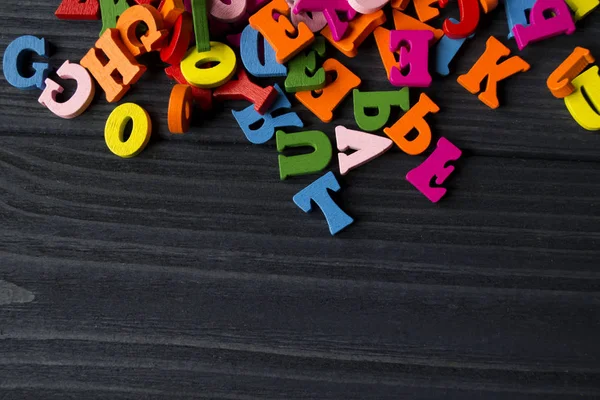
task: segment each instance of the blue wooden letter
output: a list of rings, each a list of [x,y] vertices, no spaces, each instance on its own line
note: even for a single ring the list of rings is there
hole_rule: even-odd
[[[347,215],[332,199],[327,190],[331,190],[336,192],[340,190],[340,186],[334,174],[330,171],[312,183],[293,197],[294,203],[305,212],[310,212],[312,209],[311,201],[314,201],[321,209],[329,226],[330,234],[334,235],[342,230],[354,222],[353,218]]]
[[[435,65],[435,69],[437,73],[443,76],[447,76],[450,72],[449,67],[450,63],[464,43],[467,38],[452,39],[445,35],[439,40],[436,46]],[[460,21],[450,18],[451,22],[456,24]],[[474,37],[474,34],[468,37],[470,38]]]
[[[249,25],[243,30],[240,41],[240,53],[242,62],[249,73],[256,77],[280,77],[288,75],[286,66],[278,63],[275,57],[275,51],[267,41],[263,38],[264,58],[264,63],[262,63],[259,57],[259,32]]]
[[[249,141],[255,144],[263,144],[273,137],[276,129],[286,127],[303,127],[303,123],[296,113],[291,111],[285,114],[274,117],[270,113],[280,109],[291,108],[291,104],[277,83],[274,86],[279,93],[277,98],[269,110],[262,116],[255,110],[253,104],[245,109],[238,111],[232,110],[233,115]],[[262,120],[262,125],[258,128],[252,130],[251,126]]]
[[[527,20],[526,11],[532,8],[536,0],[505,0],[505,10],[507,18],[509,30],[508,39],[513,38],[513,27],[518,24],[525,26],[529,26],[529,21]]]
[[[9,44],[5,52],[3,59],[3,69],[5,77],[9,84],[17,88],[26,90],[38,88],[43,90],[45,87],[45,81],[50,69],[49,64],[44,62],[33,62],[32,67],[36,72],[30,77],[22,76],[24,59],[23,57],[25,52],[34,52],[40,56],[49,57],[48,45],[45,39],[40,39],[34,36],[26,35],[18,38]]]

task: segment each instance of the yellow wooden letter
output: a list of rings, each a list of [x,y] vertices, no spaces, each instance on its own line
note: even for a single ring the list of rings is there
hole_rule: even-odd
[[[575,15],[575,20],[579,20],[583,18],[593,11],[596,7],[600,4],[598,0],[566,0],[566,2],[570,8],[574,11]]]
[[[152,127],[151,121],[149,115],[143,108],[136,104],[132,103],[125,103],[115,108],[108,118],[105,127],[105,141],[110,151],[122,158],[128,158],[133,157],[140,153],[145,147],[150,139]],[[125,127],[131,119],[133,127],[130,135],[126,142],[123,140]]]
[[[188,83],[194,86],[202,88],[212,88],[221,86],[232,78],[236,70],[236,56],[232,49],[223,43],[210,41],[211,49],[205,52],[199,52],[194,48],[190,49],[180,64],[181,70]],[[201,65],[211,63],[215,62],[218,64],[208,68],[199,68]]]
[[[564,98],[565,104],[567,108],[575,120],[584,128],[591,131],[600,130],[600,115],[594,110],[600,108],[600,77],[598,74],[599,70],[599,66],[594,66],[582,73],[572,81],[572,85],[576,88],[575,92]],[[582,90],[584,90],[595,109],[590,105],[583,94]]]

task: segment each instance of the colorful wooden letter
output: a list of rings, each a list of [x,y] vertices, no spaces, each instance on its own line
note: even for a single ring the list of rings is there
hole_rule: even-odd
[[[358,167],[376,158],[391,148],[393,143],[390,139],[376,135],[348,129],[342,126],[338,126],[335,131],[336,135],[337,148],[339,149],[338,157],[341,175],[346,175],[349,171]],[[343,152],[349,149],[356,150],[353,154],[348,155]]]
[[[398,146],[401,150],[410,155],[416,155],[420,154],[426,150],[431,142],[432,135],[430,126],[423,118],[430,113],[437,113],[440,109],[425,93],[421,93],[419,101],[395,123],[392,127],[384,129],[384,133],[392,139]],[[408,140],[407,137],[414,128],[418,132],[417,136],[413,140]]]
[[[537,0],[533,6],[530,13],[530,22],[529,26],[523,26],[518,24],[513,27],[513,33],[519,49],[521,50],[526,47],[529,43],[538,41],[562,34],[573,34],[575,31],[575,26],[568,7],[563,0]],[[546,18],[545,14],[551,14],[551,17]]]
[[[394,52],[400,51],[399,65],[400,69],[396,66],[392,67],[390,74],[390,81],[394,86],[403,87],[426,87],[430,86],[432,79],[428,71],[429,43],[433,38],[433,32],[424,30],[395,30],[391,31],[390,42],[390,50]],[[409,69],[408,75],[401,72],[408,67]],[[405,46],[407,45],[410,50]]]
[[[129,8],[129,5],[126,0],[99,0],[100,7],[101,11],[102,27],[99,36],[102,36],[107,29],[112,29],[116,28],[117,20],[119,16]]]
[[[572,85],[571,81],[581,73],[590,64],[594,63],[595,59],[594,58],[589,50],[578,46],[572,53],[549,77],[547,81],[547,86],[555,97],[559,98],[563,98],[569,95],[575,91],[575,87]]]
[[[324,12],[301,12],[297,13],[291,12],[291,19],[292,23],[296,28],[300,22],[304,22],[313,33],[321,31],[327,25],[327,21],[323,13]],[[287,4],[293,9],[294,5],[297,0],[286,0]]]
[[[391,51],[390,48],[390,39],[391,31],[382,27],[377,27],[374,31],[374,35],[376,43],[382,62],[384,68],[388,79],[389,80],[392,68],[396,66],[399,62],[399,54]]]
[[[505,10],[508,23],[509,32],[508,37],[509,39],[513,37],[513,30],[514,26],[518,24],[523,26],[527,26],[529,24],[527,16],[531,10],[536,1],[537,0],[504,0],[505,6]]]
[[[162,17],[158,11],[153,7],[148,5],[136,5],[124,11],[118,19],[116,27],[120,32],[123,43],[134,57],[148,52],[157,50],[161,48],[164,40],[168,35],[168,31],[163,29],[163,22]],[[141,22],[147,27],[147,31],[138,39],[136,31]]]
[[[209,11],[212,16],[216,19],[223,22],[229,22],[227,23],[235,22],[243,18],[246,12],[247,0],[212,0],[208,3],[210,4]]]
[[[166,29],[170,30],[175,24],[181,15],[185,12],[185,8],[182,0],[162,0],[158,8],[158,10],[162,17],[163,21],[163,25]],[[191,14],[186,14],[190,17],[191,22]]]
[[[355,221],[341,209],[332,199],[327,190],[338,192],[341,188],[335,176],[332,172],[328,172],[301,191],[296,194],[293,198],[294,203],[302,210],[307,213],[312,210],[312,201],[322,210],[328,225],[331,235],[334,235],[352,224]]]
[[[439,10],[430,5],[438,3],[438,0],[413,0],[413,2],[419,21],[426,22],[436,17],[440,14]]]
[[[83,57],[80,63],[87,69],[96,80],[105,92],[107,101],[112,102],[119,101],[129,89],[131,84],[136,83],[146,70],[146,67],[138,64],[135,59],[121,41],[118,29],[108,29],[96,42],[94,47]]]
[[[390,0],[348,0],[348,4],[357,12],[363,14],[370,14],[375,12],[379,10],[385,6]]]
[[[124,158],[129,158],[138,155],[146,146],[151,136],[152,126],[150,118],[148,114],[143,108],[136,104],[132,103],[124,103],[115,108],[109,116],[105,126],[105,141],[109,150],[118,156]],[[124,142],[124,131],[127,124],[131,119],[133,126],[130,137]]]
[[[392,12],[394,21],[394,25],[396,30],[428,30],[434,33],[434,42],[430,42],[430,45],[438,41],[444,34],[443,30],[434,28],[429,25],[424,23],[401,12],[394,9]]]
[[[261,33],[271,45],[275,51],[276,55],[276,60],[280,63],[285,63],[291,59],[297,54],[312,43],[314,39],[314,35],[304,23],[300,23],[296,29],[288,18],[290,14],[290,9],[285,0],[273,0],[256,13],[249,18],[250,25]],[[276,21],[274,17],[274,13],[280,14]]]
[[[199,88],[189,85],[189,84],[183,75],[179,66],[180,65],[173,65],[164,69],[167,76],[174,80],[178,83],[190,86],[192,91],[192,96],[196,104],[203,110],[207,111],[212,109],[212,93],[211,89],[205,89]]]
[[[179,15],[171,31],[171,35],[168,43],[166,43],[160,52],[160,57],[162,61],[171,64],[179,64],[185,55],[189,47],[193,33],[192,18],[188,12]]]
[[[327,59],[323,65],[326,73],[335,71],[337,75],[336,79],[320,90],[320,95],[316,95],[311,91],[299,92],[295,94],[296,98],[307,108],[320,119],[324,122],[330,122],[333,118],[333,112],[349,93],[353,89],[359,86],[361,82],[360,78],[338,61],[334,59]]]
[[[497,83],[502,80],[519,72],[529,71],[530,65],[521,58],[517,56],[513,56],[499,64],[498,63],[501,57],[506,57],[510,55],[510,50],[494,37],[490,36],[486,43],[486,50],[467,74],[459,76],[457,80],[463,87],[473,94],[480,92],[480,85],[487,76],[487,83],[485,91],[481,92],[478,97],[481,101],[489,107],[494,109],[499,107],[499,101],[497,97]]]
[[[285,87],[287,92],[295,92],[320,89],[326,85],[326,76],[325,71],[322,67],[317,69],[317,53],[322,59],[326,52],[326,43],[324,37],[317,37],[308,51],[299,54],[288,63],[289,70],[288,75],[285,81]]]
[[[210,50],[205,52],[199,52],[194,48],[190,49],[180,64],[181,70],[185,78],[191,85],[203,88],[212,88],[220,86],[229,81],[235,73],[237,63],[235,54],[231,48],[223,43],[210,41]],[[207,68],[199,68],[198,65],[206,64],[212,62],[218,62],[217,65]]]
[[[279,130],[276,134],[277,151],[281,153],[288,148],[303,147],[312,147],[314,151],[312,153],[292,156],[287,156],[280,154],[278,158],[280,173],[280,179],[284,180],[289,177],[309,174],[322,171],[329,165],[332,157],[332,145],[327,135],[320,131],[307,131],[287,134],[283,131]]]
[[[364,41],[375,29],[386,21],[385,13],[381,10],[371,14],[361,15],[349,22],[349,26],[346,33],[345,37],[338,41],[334,39],[332,32],[329,26],[323,29],[321,33],[331,44],[348,57],[353,58],[358,54],[358,48]]]
[[[275,56],[275,51],[264,37],[259,38],[260,33],[249,25],[242,32],[240,43],[240,53],[243,64],[250,74],[256,77],[275,77],[286,76],[288,72],[286,66],[278,63]],[[263,41],[263,62],[258,54],[260,50],[259,40]]]
[[[270,114],[276,111],[291,108],[291,104],[280,87],[276,83],[274,87],[278,93],[278,97],[269,110],[264,115],[260,115],[252,105],[241,111],[232,110],[232,113],[248,140],[252,143],[257,144],[261,144],[265,143],[272,138],[277,128],[292,127],[303,128],[303,123],[296,113],[291,111],[285,114],[274,117]],[[253,128],[258,124],[259,128]]]
[[[10,43],[6,49],[3,58],[3,69],[4,75],[8,83],[17,88],[25,90],[36,89],[44,89],[45,85],[45,81],[50,69],[49,63],[44,62],[35,62],[31,64],[35,72],[31,77],[23,77],[23,59],[22,54],[26,52],[33,52],[42,57],[49,57],[49,46],[45,39],[29,35],[25,35],[17,38]]]
[[[581,74],[572,81],[572,85],[577,89],[571,94],[564,98],[565,105],[577,123],[587,130],[593,131],[600,130],[600,116],[597,112],[600,108],[600,77],[598,74],[599,70],[598,66],[594,66]],[[584,90],[591,104],[591,106],[583,92]]]
[[[91,77],[85,68],[75,63],[70,63],[67,59],[57,71],[57,75],[62,79],[74,79],[77,83],[77,89],[70,99],[59,104],[56,100],[56,94],[64,91],[63,87],[51,79],[45,79],[46,87],[38,99],[38,102],[46,107],[54,114],[62,118],[69,119],[77,117],[87,109],[93,99],[95,92],[95,85]]]
[[[457,23],[452,22],[450,18],[447,18],[444,22],[442,27],[445,34],[452,39],[466,38],[474,33],[478,25],[480,17],[479,0],[458,0],[460,15],[460,21]],[[439,5],[443,8],[448,4],[448,0],[439,0]]]
[[[450,72],[449,65],[460,49],[467,38],[452,39],[447,36],[443,36],[436,46],[435,53],[436,51],[435,60],[435,69],[437,73],[443,76],[447,76]],[[452,22],[457,20],[451,18]],[[472,35],[468,38],[471,38],[475,35]]]
[[[404,112],[408,111],[410,107],[409,100],[409,88],[403,88],[396,91],[362,92],[357,89],[353,89],[354,112],[356,123],[364,131],[370,132],[378,130],[384,127],[387,123],[390,117],[392,111],[391,106],[399,106]],[[372,110],[377,109],[377,115],[367,115],[367,109]]]
[[[55,12],[55,16],[60,19],[69,20],[95,20],[99,19],[99,15],[100,9],[98,0],[63,0]]]
[[[598,0],[565,0],[574,13],[575,20],[579,20],[583,18],[593,11],[600,3]]]
[[[189,129],[192,116],[192,104],[193,100],[191,87],[183,84],[174,85],[170,96],[168,108],[168,127],[170,132],[174,134],[182,134],[188,131]]]
[[[427,197],[431,201],[435,203],[439,201],[446,193],[448,189],[441,187],[431,187],[430,184],[434,177],[436,185],[442,185],[454,171],[455,167],[446,165],[450,161],[455,161],[459,159],[462,153],[460,149],[455,146],[445,138],[441,137],[438,141],[436,149],[432,153],[423,163],[416,168],[412,170],[406,175],[406,179]]]
[[[356,15],[356,11],[350,7],[347,0],[329,0],[325,1],[319,0],[297,0],[294,5],[293,13],[320,11],[323,12],[326,19],[334,40],[337,41],[341,40],[344,36],[348,27],[348,21],[353,19]],[[343,21],[339,18],[338,13],[343,13],[345,17],[345,21]]]
[[[213,97],[220,101],[227,100],[247,100],[254,104],[254,108],[260,115],[265,114],[277,98],[278,94],[277,90],[272,86],[265,88],[259,86],[250,81],[246,71],[242,68],[238,68],[237,73],[237,80],[232,80],[217,89],[213,93]]]

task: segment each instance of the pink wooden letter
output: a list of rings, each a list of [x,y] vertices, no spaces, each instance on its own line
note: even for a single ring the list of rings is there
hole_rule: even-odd
[[[62,118],[69,119],[77,117],[85,111],[89,106],[95,94],[95,86],[89,74],[85,68],[75,63],[70,63],[67,59],[57,71],[57,75],[63,79],[73,79],[77,81],[77,89],[70,99],[63,103],[58,103],[55,98],[57,93],[62,93],[65,89],[50,78],[45,80],[46,87],[40,96],[38,102],[46,107],[54,114]]]
[[[220,21],[227,22],[234,22],[240,20],[244,15],[246,11],[247,5],[246,0],[210,0],[208,4],[209,4],[209,11],[212,16],[216,19]]]
[[[304,22],[309,28],[313,32],[319,32],[327,25],[327,21],[323,13],[324,12],[311,12],[312,16],[310,16],[305,12],[296,13],[292,12],[291,17],[292,24],[296,27],[298,26],[300,22]],[[298,0],[286,0],[289,6],[293,9],[294,5]]]
[[[519,50],[525,48],[529,43],[538,41],[562,34],[572,34],[575,30],[575,25],[571,16],[569,8],[564,0],[537,0],[533,6],[530,13],[530,26],[525,26],[518,24],[513,27],[513,34],[517,43]],[[543,13],[552,13],[552,17],[546,19]]]
[[[435,203],[439,201],[446,193],[447,189],[440,187],[431,187],[430,182],[435,176],[437,185],[442,185],[454,170],[453,166],[446,166],[448,161],[458,160],[462,153],[460,149],[455,146],[442,136],[438,142],[436,148],[430,156],[420,165],[416,168],[412,170],[406,175],[406,179],[427,197],[431,201]]]
[[[360,131],[352,130],[348,129],[343,126],[337,126],[335,130],[336,135],[337,147],[340,152],[338,157],[341,175],[346,175],[349,171],[358,167],[376,158],[391,148],[393,144],[393,141],[385,137]],[[357,150],[348,155],[343,152],[349,149]]]
[[[370,14],[375,12],[382,8],[385,4],[389,2],[389,0],[348,0],[348,4],[357,12],[363,14]]]
[[[429,43],[434,37],[433,32],[426,30],[392,30],[390,36],[390,50],[394,52],[400,51],[400,69],[396,66],[392,67],[390,74],[390,81],[394,86],[407,87],[426,87],[430,86],[432,79],[428,69]],[[400,71],[410,65],[410,71],[405,75]]]
[[[309,11],[311,12],[318,11],[322,11],[327,21],[332,33],[333,38],[336,42],[342,39],[348,27],[348,22],[340,20],[336,12],[342,12],[346,13],[347,21],[352,20],[356,15],[356,11],[348,4],[347,0],[297,0],[292,11],[296,14]]]

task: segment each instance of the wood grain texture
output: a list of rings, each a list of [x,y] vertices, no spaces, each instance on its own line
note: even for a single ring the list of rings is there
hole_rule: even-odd
[[[280,182],[274,140],[263,146],[249,145],[229,111],[247,106],[244,102],[227,103],[209,116],[196,111],[189,135],[169,136],[167,125],[167,107],[171,86],[154,53],[140,58],[150,69],[121,101],[138,103],[150,113],[155,133],[144,153],[126,161],[111,154],[104,143],[103,126],[114,106],[106,103],[100,90],[88,111],[73,121],[60,120],[36,103],[36,93],[17,91],[0,78],[0,275],[0,291],[18,287],[33,301],[0,303],[0,399],[8,399],[452,399],[598,399],[600,395],[600,134],[584,131],[571,118],[562,101],[554,98],[544,84],[549,74],[579,44],[599,56],[600,15],[593,13],[579,24],[577,33],[530,46],[520,54],[533,68],[500,85],[501,107],[493,112],[456,83],[456,74],[439,79],[426,91],[442,110],[431,118],[436,137],[443,135],[465,152],[446,198],[434,206],[406,181],[403,176],[425,158],[408,156],[395,149],[340,179],[343,187],[339,201],[357,223],[332,239],[320,213],[305,214],[292,203],[292,196],[318,176],[299,177]],[[1,8],[0,53],[17,35],[30,34],[48,39],[55,47],[52,65],[78,61],[97,39],[100,21],[58,21],[53,14],[60,1],[5,0]],[[359,56],[351,61],[330,47],[328,51],[364,80],[360,90],[390,90],[372,36],[361,47]],[[487,37],[492,33],[516,51],[515,42],[506,42],[506,20],[501,6],[461,51],[455,70],[464,74],[483,51]],[[335,123],[355,130],[351,96],[341,104],[333,124],[323,124],[293,100],[295,108],[310,130],[323,130],[333,139]]]

